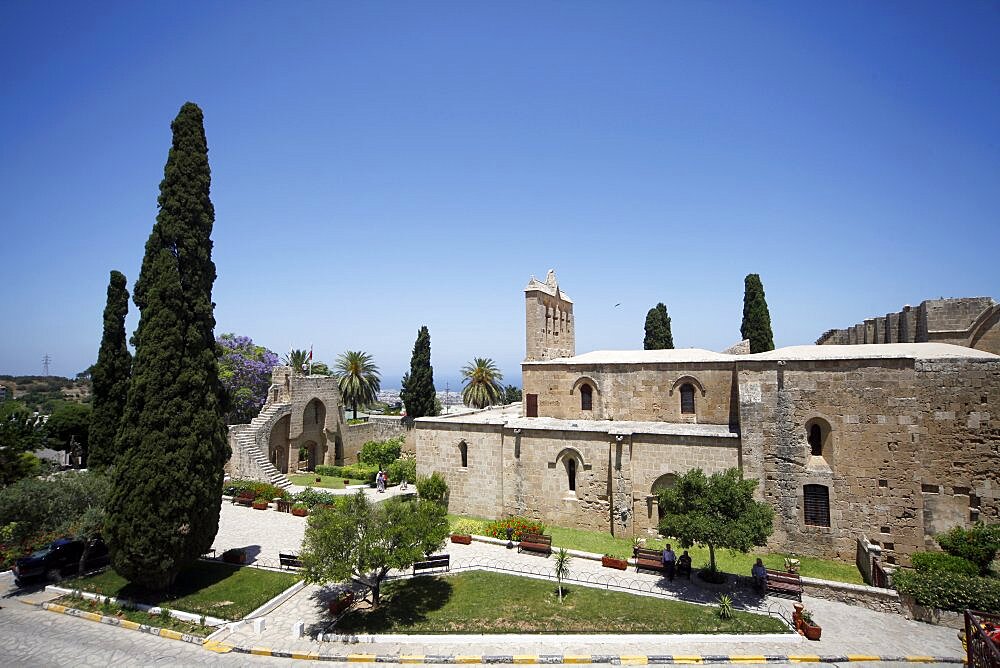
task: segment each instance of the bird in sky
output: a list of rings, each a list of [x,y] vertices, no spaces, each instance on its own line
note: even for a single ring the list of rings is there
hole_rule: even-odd
[[[613,306],[616,308],[620,306],[620,303],[617,303]]]

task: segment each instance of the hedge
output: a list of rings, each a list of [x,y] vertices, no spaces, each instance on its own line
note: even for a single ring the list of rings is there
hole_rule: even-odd
[[[310,509],[322,504],[332,505],[337,503],[337,496],[333,494],[320,491],[307,487],[306,489],[294,495],[293,500],[297,503],[301,503],[306,505]]]
[[[415,459],[398,459],[390,464],[387,470],[388,477],[391,484],[399,484],[404,479],[411,484],[415,482],[416,478],[416,463]]]
[[[264,497],[269,501],[276,498],[287,499],[288,493],[283,489],[262,481],[239,479],[231,479],[224,485],[223,494],[229,496],[235,496],[241,492],[248,491],[252,492],[254,498],[260,497]]]
[[[979,569],[976,564],[964,558],[941,552],[928,552],[922,551],[911,554],[911,560],[914,568],[920,572],[947,572],[970,576],[979,576]]]
[[[506,530],[509,526],[514,529],[512,539],[520,541],[524,534],[543,534],[545,528],[543,524],[539,522],[520,517],[515,516],[493,521],[487,524],[485,528],[485,535],[505,540],[508,539]]]
[[[1000,578],[976,577],[942,571],[926,572],[907,570],[900,570],[893,574],[893,583],[899,592],[913,597],[919,605],[955,611],[961,611],[968,608],[994,613],[1000,613]]]
[[[319,465],[314,468],[317,475],[352,479],[357,480],[364,480],[370,485],[375,485],[375,477],[378,471],[378,467],[373,467],[362,464],[355,464],[344,466],[337,466]]]

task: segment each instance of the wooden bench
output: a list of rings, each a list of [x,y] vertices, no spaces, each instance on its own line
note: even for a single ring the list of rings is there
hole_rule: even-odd
[[[662,552],[658,550],[635,547],[633,551],[637,573],[641,569],[654,570],[663,573],[667,572],[662,560]]]
[[[299,555],[279,553],[280,568],[297,569],[302,568],[302,563],[298,556]]]
[[[276,510],[279,512],[285,512],[287,513],[291,511],[292,502],[288,500],[278,499],[276,502]]]
[[[413,563],[413,572],[415,575],[418,570],[443,569],[450,572],[450,554],[441,554],[428,556],[424,560]]]
[[[233,497],[232,503],[238,505],[252,506],[255,498],[253,492],[249,491],[243,491]]]
[[[767,593],[773,593],[777,595],[788,596],[800,601],[803,589],[801,578],[798,574],[785,571],[767,569]]]
[[[527,551],[542,553],[546,555],[550,555],[552,551],[550,535],[525,533],[522,537],[517,547],[518,552]]]

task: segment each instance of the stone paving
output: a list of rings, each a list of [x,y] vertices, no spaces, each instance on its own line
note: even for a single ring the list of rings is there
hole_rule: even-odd
[[[561,635],[445,636],[372,636],[319,641],[313,639],[318,632],[324,631],[328,620],[324,605],[340,589],[308,586],[266,616],[264,632],[256,634],[249,625],[224,634],[216,639],[242,647],[261,646],[280,651],[294,652],[438,655],[457,654],[756,654],[787,655],[793,654],[911,656],[960,657],[962,652],[955,630],[908,620],[899,615],[873,612],[867,609],[807,596],[802,601],[823,627],[823,640],[813,643],[794,633],[749,639],[745,636],[701,635],[574,636]],[[625,588],[665,598],[706,603],[714,601],[718,592],[680,579],[668,584],[659,574],[636,572],[631,566],[626,573],[602,568],[599,561],[577,557],[572,560],[570,578],[612,589]],[[474,541],[472,545],[447,544],[446,551],[452,555],[453,572],[479,567],[525,574],[534,577],[551,577],[552,558],[518,553],[499,545]],[[760,597],[741,584],[726,593],[731,593],[740,608],[791,617],[793,601],[774,597]],[[305,624],[306,636],[294,639],[291,626],[300,620]]]

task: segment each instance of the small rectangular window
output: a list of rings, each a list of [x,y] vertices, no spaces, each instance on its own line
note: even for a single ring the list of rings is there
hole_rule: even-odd
[[[526,394],[526,417],[538,417],[538,394]]]
[[[829,491],[827,487],[822,485],[805,485],[803,490],[804,510],[804,520],[807,525],[830,527],[829,497]]]
[[[926,484],[922,484],[921,487],[923,493],[931,493],[936,494],[940,492],[940,488],[938,485]]]

